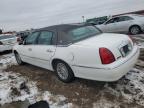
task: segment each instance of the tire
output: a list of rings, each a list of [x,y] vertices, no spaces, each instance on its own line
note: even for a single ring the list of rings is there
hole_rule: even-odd
[[[21,59],[21,58],[18,53],[14,53],[16,60],[18,64],[19,65],[23,65],[24,63]]]
[[[137,25],[130,27],[130,28],[129,32],[130,30],[130,34],[135,35],[140,33],[141,32],[141,28],[138,26]]]
[[[55,66],[55,69],[57,76],[59,79],[60,80],[65,83],[68,83],[73,81],[74,79],[74,75],[72,69],[65,63],[61,61],[58,61],[56,62],[54,68]]]

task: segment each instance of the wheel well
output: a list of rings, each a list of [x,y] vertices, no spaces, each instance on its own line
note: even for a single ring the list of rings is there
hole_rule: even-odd
[[[52,66],[55,71],[56,66],[55,68],[55,64],[59,61],[62,62],[66,64],[71,68],[68,64],[69,63],[67,63],[64,61],[60,59],[53,59],[52,62]]]
[[[131,28],[135,26],[139,27],[140,31],[141,29],[142,28],[138,25],[133,25],[129,27],[129,32]]]
[[[18,54],[19,53],[15,50],[14,49],[14,54]]]

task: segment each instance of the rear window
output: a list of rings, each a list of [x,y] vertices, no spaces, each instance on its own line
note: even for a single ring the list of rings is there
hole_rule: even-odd
[[[69,28],[69,29],[64,31],[60,31],[59,34],[58,38],[57,45],[66,45],[80,41],[91,37],[95,36],[102,33],[101,32],[101,31],[95,27],[93,26],[85,26],[81,27],[77,27]]]
[[[87,27],[82,27],[74,29],[69,31],[68,34],[70,35],[72,43],[73,42],[78,41],[88,38],[92,36],[94,36],[101,33],[99,30],[92,26],[85,26]]]
[[[5,36],[0,36],[0,40],[4,39],[15,38],[15,36],[11,35],[3,35]]]

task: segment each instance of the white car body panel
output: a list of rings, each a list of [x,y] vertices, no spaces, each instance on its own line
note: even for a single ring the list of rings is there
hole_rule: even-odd
[[[139,55],[139,51],[138,47],[135,46],[132,53],[129,56],[129,57],[124,58],[120,60],[118,60],[118,61],[106,66],[101,67],[99,66],[90,67],[86,66],[75,66],[74,64],[73,68],[75,71],[75,75],[78,77],[88,79],[102,81],[115,81],[119,79],[127,73],[134,65],[137,61]]]
[[[74,73],[75,77],[77,77],[94,80],[105,81],[116,81],[128,72],[136,62],[139,55],[139,50],[137,46],[132,44],[133,43],[128,36],[120,34],[110,34],[106,33],[108,34],[101,34],[81,41],[70,45],[68,46],[58,46],[28,45],[15,45],[14,50],[18,52],[23,61],[38,66],[48,69],[52,71],[53,71],[52,61],[55,59],[59,59],[64,61],[65,62],[70,66]],[[100,47],[104,47],[109,49],[114,55],[116,59],[116,61],[112,63],[107,65],[103,65],[100,58],[99,53],[99,48],[102,48]],[[121,57],[121,52],[120,54],[119,48],[128,43],[129,42],[131,43],[133,48],[129,55],[125,57]],[[31,50],[28,49],[31,48]]]

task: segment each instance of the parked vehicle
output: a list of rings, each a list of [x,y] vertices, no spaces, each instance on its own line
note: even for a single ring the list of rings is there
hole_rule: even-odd
[[[22,45],[15,45],[14,49],[14,53],[18,64],[20,65],[26,62],[52,71],[56,71],[56,73],[59,79],[64,82],[68,82],[73,81],[74,77],[78,77],[87,79],[103,81],[115,81],[119,79],[129,71],[133,67],[137,60],[139,55],[139,50],[138,48],[127,35],[117,34],[110,34],[106,33],[104,34],[98,29],[93,26],[88,25],[76,24],[65,24],[61,25],[57,25],[36,30],[32,34],[27,37]]]
[[[15,35],[20,38],[22,42],[30,33],[28,32],[20,32]]]
[[[133,14],[129,14],[127,15],[123,15],[114,17],[110,19],[104,23],[100,25],[98,25],[96,26],[104,32],[120,33],[129,33],[133,35],[135,35],[141,33],[143,30],[144,32],[144,16],[142,15]]]
[[[102,16],[104,17],[100,17],[89,19],[86,20],[86,23],[89,23],[93,25],[98,25],[102,24],[108,20],[110,18],[107,16]]]
[[[0,52],[3,52],[8,50],[12,50],[13,46],[17,43],[18,38],[16,36],[8,34],[9,35],[0,35]]]

